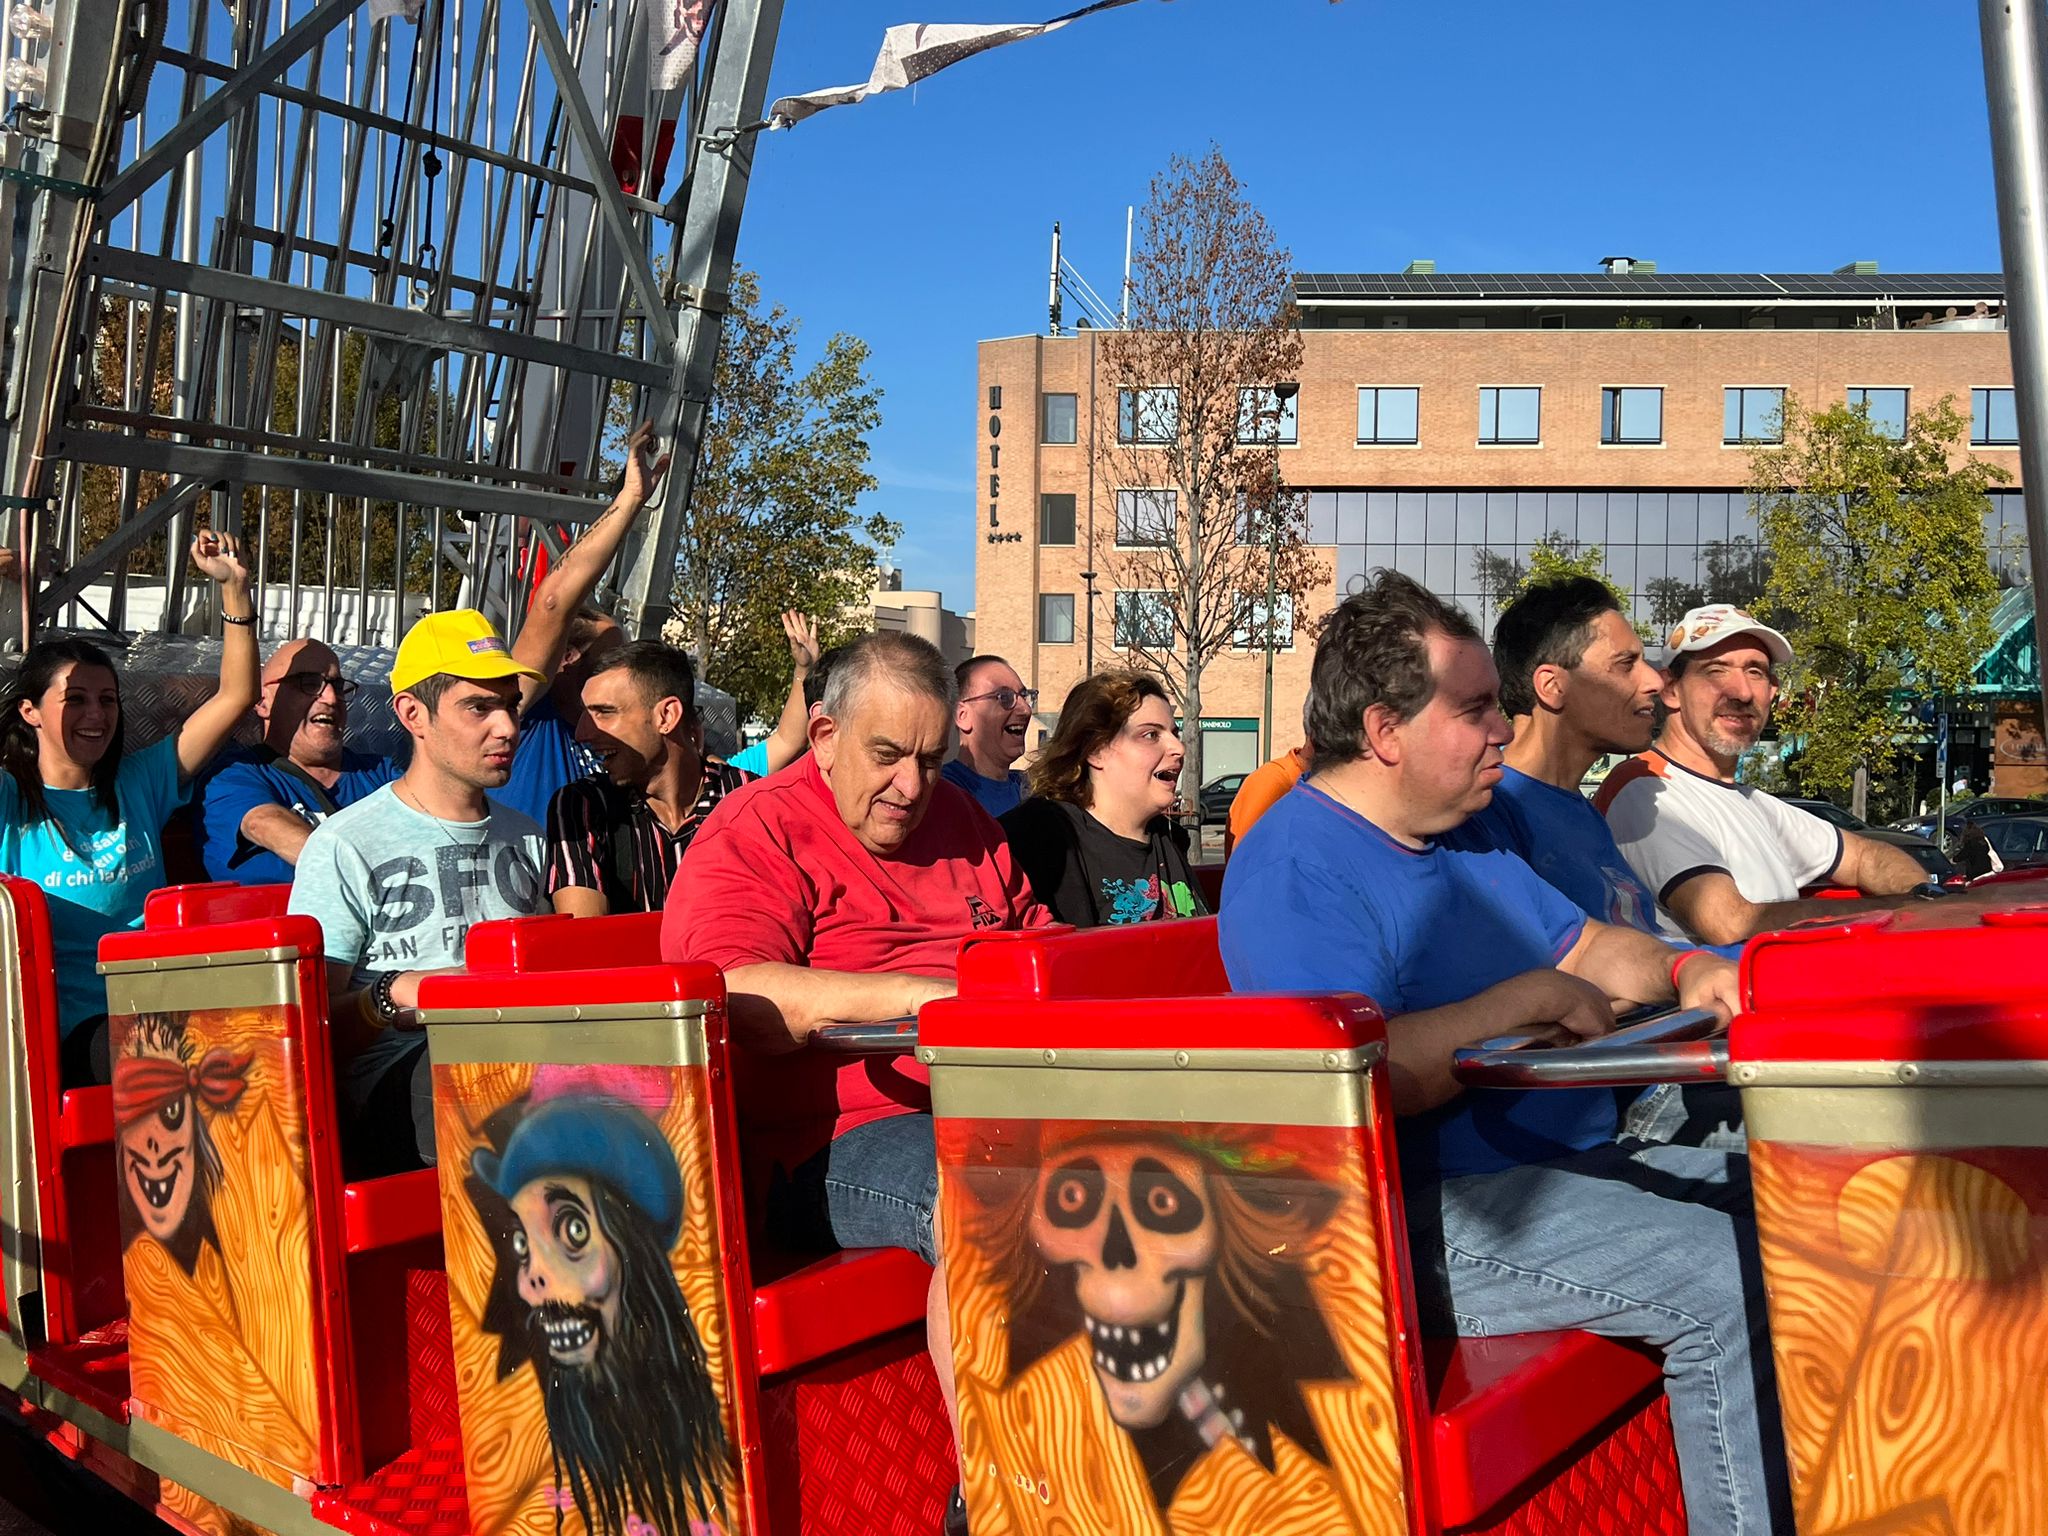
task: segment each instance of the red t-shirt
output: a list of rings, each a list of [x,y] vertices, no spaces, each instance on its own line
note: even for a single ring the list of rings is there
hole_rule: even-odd
[[[669,961],[697,960],[728,969],[774,961],[847,972],[954,976],[960,942],[975,931],[1043,926],[1051,919],[1012,860],[1004,833],[970,796],[944,780],[935,785],[926,815],[896,856],[882,859],[862,846],[844,824],[812,754],[773,775],[727,794],[687,850],[664,907],[661,954]],[[735,1068],[743,1116],[751,1132],[779,1132],[791,1155],[812,1151],[855,1126],[893,1114],[930,1110],[928,1075],[910,1056],[835,1058],[810,1051],[772,1057],[741,1052]]]

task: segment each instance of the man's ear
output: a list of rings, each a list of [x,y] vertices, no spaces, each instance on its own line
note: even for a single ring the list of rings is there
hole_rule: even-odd
[[[821,771],[829,773],[834,761],[839,730],[837,722],[830,716],[821,711],[811,715],[807,728],[807,735]]]
[[[656,701],[653,712],[657,733],[664,736],[673,734],[683,722],[685,713],[681,700],[672,695]],[[696,733],[701,738],[701,726]]]
[[[1554,664],[1547,663],[1537,666],[1531,677],[1531,689],[1538,702],[1546,708],[1556,711],[1562,709],[1568,673],[1566,668]]]
[[[427,733],[430,712],[422,701],[410,693],[399,693],[392,698],[391,706],[401,725],[414,737],[421,738]]]
[[[1663,674],[1664,681],[1659,694],[1659,701],[1666,710],[1676,713],[1680,708],[1679,693],[1679,684],[1675,675],[1668,671]]]
[[[1367,708],[1363,717],[1363,744],[1368,754],[1391,766],[1400,763],[1402,754],[1401,727],[1405,722],[1387,705],[1375,703]]]

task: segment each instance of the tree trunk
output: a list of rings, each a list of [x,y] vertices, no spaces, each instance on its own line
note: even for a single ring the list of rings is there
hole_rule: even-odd
[[[1185,752],[1182,779],[1183,793],[1199,824],[1203,767],[1202,735],[1200,726],[1201,708],[1201,657],[1191,648],[1186,672],[1187,680],[1184,695],[1183,737]]]
[[[1867,765],[1859,761],[1856,767],[1852,782],[1852,802],[1851,811],[1859,820],[1866,819],[1869,776]]]

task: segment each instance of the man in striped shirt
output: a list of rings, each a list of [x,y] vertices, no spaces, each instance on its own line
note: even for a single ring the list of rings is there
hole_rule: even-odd
[[[600,760],[601,773],[566,785],[553,797],[547,820],[548,888],[555,912],[581,916],[661,910],[683,854],[705,818],[727,792],[754,777],[704,753],[702,725],[695,708],[695,671],[686,653],[658,642],[641,640],[612,650],[594,665],[582,691],[583,712],[575,737]]]

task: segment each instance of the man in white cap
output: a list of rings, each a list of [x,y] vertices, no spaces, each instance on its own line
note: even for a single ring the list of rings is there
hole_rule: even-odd
[[[1661,700],[1670,715],[1652,746],[1611,773],[1595,799],[1621,852],[1658,900],[1660,916],[1672,930],[1711,944],[1731,944],[1814,915],[1844,915],[1864,907],[1888,907],[1925,886],[1927,875],[1905,851],[1839,828],[1736,779],[1737,762],[1762,734],[1777,693],[1777,670],[1793,658],[1787,639],[1738,607],[1717,603],[1690,610],[1668,637],[1671,658]],[[1853,887],[1872,901],[1799,900],[1800,889],[1818,883]]]

